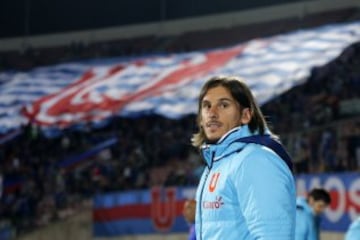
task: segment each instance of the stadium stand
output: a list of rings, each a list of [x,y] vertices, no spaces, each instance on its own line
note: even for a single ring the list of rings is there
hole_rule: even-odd
[[[357,109],[347,110],[349,101],[358,105],[359,97],[360,62],[358,57],[360,53],[360,45],[357,43],[348,48],[335,60],[320,68],[314,68],[311,76],[307,83],[291,90],[277,99],[268,103],[263,106],[264,110],[270,116],[276,116],[272,121],[275,129],[281,133],[287,133],[290,128],[292,133],[288,137],[289,148],[293,150],[292,154],[295,158],[298,172],[313,172],[350,171],[359,170],[359,163],[356,163],[356,146],[359,146],[359,113]],[[291,100],[296,98],[296,102]]]
[[[105,127],[81,132],[65,130],[61,136],[51,139],[46,138],[35,125],[24,126],[21,133],[10,140],[0,144],[1,174],[4,183],[0,206],[0,219],[3,225],[9,224],[16,229],[17,236],[55,221],[68,217],[82,207],[81,203],[97,193],[136,189],[145,189],[155,185],[172,186],[191,186],[197,183],[202,167],[201,159],[190,145],[189,140],[195,128],[195,117],[191,115],[175,121],[158,116],[151,116],[144,118],[115,118]],[[264,105],[263,110],[294,157],[296,173],[307,173],[360,171],[359,151],[360,145],[360,110],[353,107],[360,105],[360,44],[356,43],[349,47],[336,59],[325,66],[313,69],[309,82],[293,89]],[[101,42],[86,45],[80,42],[73,42],[70,46],[36,49],[29,47],[23,52],[10,51],[0,53],[0,70],[10,69],[27,70],[39,66],[84,59],[118,56],[130,56],[161,52],[178,52],[219,47],[229,45],[262,36],[269,36],[295,29],[311,27],[331,23],[360,19],[357,9],[346,9],[314,15],[305,16],[300,19],[287,19],[253,25],[185,33],[177,36],[158,37],[150,36]],[[80,155],[112,137],[118,140],[114,145],[84,159]],[[59,167],[59,163],[74,157],[80,159],[76,166]]]

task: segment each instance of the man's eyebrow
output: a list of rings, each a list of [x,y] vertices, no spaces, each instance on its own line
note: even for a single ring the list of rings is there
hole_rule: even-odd
[[[233,99],[225,97],[223,98],[217,99],[217,101],[233,101]],[[209,100],[205,99],[203,99],[202,102],[209,102]]]
[[[230,98],[220,98],[219,101],[234,101]]]

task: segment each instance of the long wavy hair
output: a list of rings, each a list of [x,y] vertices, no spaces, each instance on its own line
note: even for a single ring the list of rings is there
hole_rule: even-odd
[[[240,107],[240,111],[245,108],[249,108],[251,115],[251,119],[248,124],[249,128],[252,133],[258,131],[262,136],[265,132],[268,127],[264,117],[251,91],[245,82],[240,78],[233,76],[217,76],[209,79],[203,86],[200,93],[198,101],[197,124],[199,131],[193,135],[191,141],[193,146],[199,147],[206,142],[206,136],[204,131],[200,124],[202,119],[201,118],[201,111],[202,101],[207,92],[211,89],[220,86],[225,87],[229,91],[232,96],[238,103]]]

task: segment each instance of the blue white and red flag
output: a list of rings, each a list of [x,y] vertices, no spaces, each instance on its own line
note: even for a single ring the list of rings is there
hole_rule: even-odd
[[[310,74],[312,67],[322,66],[340,55],[343,50],[351,44],[360,40],[360,21],[346,24],[330,25],[314,29],[297,31],[267,38],[256,39],[233,46],[209,50],[177,54],[159,55],[153,55],[134,58],[119,58],[70,63],[38,68],[28,72],[0,72],[0,133],[4,133],[30,122],[36,123],[44,129],[62,129],[73,126],[90,123],[99,124],[113,116],[139,116],[149,114],[159,114],[169,118],[178,118],[191,113],[195,113],[197,109],[196,101],[200,87],[210,77],[216,75],[234,75],[243,77],[253,91],[259,103],[262,104],[291,88],[304,82]]]

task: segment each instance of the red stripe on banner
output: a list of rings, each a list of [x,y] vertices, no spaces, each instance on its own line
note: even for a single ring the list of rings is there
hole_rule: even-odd
[[[144,218],[151,218],[151,211],[150,204],[128,204],[130,205],[119,206],[110,208],[106,208],[94,209],[93,212],[93,218],[94,222],[105,222],[109,221],[129,219]],[[176,202],[176,216],[182,216],[182,212],[184,201],[185,200],[181,200]]]
[[[81,92],[100,82],[107,81],[118,74],[126,68],[126,66],[119,65],[112,68],[103,76],[98,76],[90,70],[84,74],[80,80],[68,87],[54,94],[43,97],[33,103],[32,108],[25,108],[23,114],[39,125],[48,126],[66,127],[72,124],[83,121],[100,120],[108,116],[100,116],[96,113],[101,112],[117,113],[127,105],[132,102],[142,100],[148,97],[159,95],[173,87],[174,88],[180,83],[193,80],[197,77],[203,76],[221,67],[243,51],[243,46],[217,51],[213,51],[205,54],[202,62],[186,60],[175,69],[158,79],[148,79],[154,83],[146,87],[137,91],[126,94],[119,99],[114,99],[102,94],[100,102],[93,102],[89,100],[90,92],[81,94],[81,102],[72,103],[73,99]],[[127,67],[142,66],[143,62],[135,62]],[[62,118],[66,114],[73,117]],[[40,120],[39,115],[43,115]]]
[[[30,119],[35,122],[37,121],[35,118],[36,116],[41,110],[42,105],[46,103],[48,101],[59,95],[80,84],[89,80],[94,77],[95,74],[90,70],[88,70],[81,76],[79,80],[76,81],[68,86],[63,88],[59,92],[44,96],[37,100],[32,104],[31,108],[23,107],[21,110],[22,114]],[[66,104],[63,106],[68,106],[69,102],[60,102],[64,100],[60,100],[59,104]],[[51,111],[51,110],[52,109],[48,110]]]

